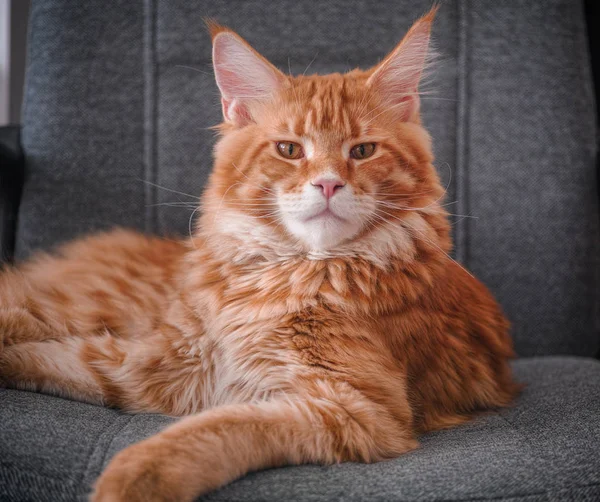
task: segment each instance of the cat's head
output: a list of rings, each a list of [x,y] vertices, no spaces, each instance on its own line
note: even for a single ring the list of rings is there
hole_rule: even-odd
[[[419,83],[428,60],[433,11],[416,22],[398,46],[381,62],[367,71],[354,70],[344,74],[293,76],[282,73],[234,32],[214,24],[210,25],[213,41],[213,63],[217,83],[221,93],[224,122],[219,128],[221,137],[215,149],[215,166],[204,200],[203,226],[210,225],[212,230],[236,236],[249,245],[275,246],[288,252],[324,252],[335,255],[337,249],[351,249],[353,243],[374,240],[373,245],[392,248],[402,242],[407,246],[416,238],[439,240],[443,247],[448,248],[445,215],[439,204],[443,191],[433,166],[430,139],[420,122]]]

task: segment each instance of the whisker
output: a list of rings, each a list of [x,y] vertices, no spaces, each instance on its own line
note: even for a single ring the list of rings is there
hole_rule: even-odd
[[[402,211],[414,211],[416,212],[421,211],[425,214],[429,214],[434,213],[446,215],[448,216],[459,217],[462,219],[468,218],[475,219],[479,219],[479,217],[472,215],[466,215],[454,213],[451,213],[442,209],[438,210],[428,208],[424,210],[421,208],[413,209],[409,208],[397,207],[383,206],[391,210],[395,209]]]
[[[261,203],[248,203],[236,202],[228,201],[228,204],[235,206],[242,207],[251,207],[255,206],[259,207],[268,206],[279,207],[279,204],[275,203],[267,203],[269,202]]]
[[[313,58],[305,69],[303,73],[302,72],[302,76],[305,76],[307,71],[315,60],[318,54],[319,54],[319,50],[318,49]]]
[[[436,203],[442,199],[446,194],[451,184],[452,180],[452,171],[449,164],[445,163],[448,166],[449,170],[449,179],[447,184],[442,194],[434,201],[430,204],[418,209],[424,209]]]
[[[216,210],[215,211],[215,216],[214,216],[211,228],[213,231],[215,226],[217,217],[220,211],[225,197],[229,191],[230,190],[235,186],[241,183],[239,182],[235,182],[227,188],[222,197]]]
[[[232,166],[249,181],[254,186],[274,195],[275,195],[274,191],[252,181],[246,174],[241,171],[235,163],[232,163]]]
[[[451,222],[451,226],[455,226],[458,223],[466,218],[473,218],[477,219],[479,218],[475,216],[459,215],[453,215],[451,216],[456,216],[458,217],[455,221]]]
[[[192,213],[190,216],[188,224],[188,228],[190,239],[193,244],[195,249],[197,249],[195,242],[193,238],[192,225],[193,227],[193,219],[196,212],[202,208],[199,205]]]
[[[447,258],[453,262],[474,279],[476,278],[462,265],[453,258],[440,247],[436,244],[430,240],[421,237],[421,239],[427,242],[431,245],[435,247],[443,253]],[[415,231],[420,232],[419,229],[417,229],[408,225],[409,229],[411,229]]]
[[[414,227],[404,220],[392,214],[382,211],[385,214],[400,221],[402,226],[408,229],[408,230],[412,230],[420,233],[421,235],[420,239],[436,248],[444,254],[445,256],[456,264],[468,274],[474,278],[474,276],[459,263],[449,255],[438,245],[429,239],[423,236],[422,231]]]
[[[192,210],[198,207],[198,205],[197,204],[191,205],[179,205],[175,203],[162,203],[158,204],[154,204],[148,205],[149,207],[158,206],[168,207],[184,209]]]
[[[203,74],[212,76],[214,74],[211,72],[206,72],[197,68],[190,66],[177,64],[173,67],[180,68],[189,69]]]
[[[183,207],[187,206],[192,207],[197,207],[199,203],[189,202],[185,202],[181,201],[179,202],[166,202],[151,204],[147,204],[147,206],[174,206]]]
[[[433,209],[431,208],[436,206],[412,207],[407,207],[397,204],[392,203],[388,203],[384,201],[378,201],[377,204],[386,208],[390,209],[394,209],[402,211],[422,211],[425,213],[442,213],[451,216],[466,218],[471,218],[478,219],[478,216],[458,214],[449,212],[443,209],[444,207],[455,204],[459,201],[453,201],[448,203],[437,205],[440,210]]]
[[[201,199],[200,197],[189,194],[175,190],[165,187],[149,181],[148,180],[140,179],[138,177],[138,180],[153,186],[167,191],[170,192],[189,197],[199,200]]]

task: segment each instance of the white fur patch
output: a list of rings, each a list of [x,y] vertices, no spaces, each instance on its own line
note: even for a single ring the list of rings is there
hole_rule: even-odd
[[[302,140],[302,147],[303,147],[306,158],[310,160],[314,158],[314,154],[315,150],[313,142],[309,138],[303,137]]]
[[[277,200],[282,221],[289,232],[306,244],[309,250],[314,251],[326,250],[358,234],[366,222],[368,213],[355,195],[351,186],[347,185],[337,189],[333,197],[328,201],[323,194],[321,187],[313,185],[307,181],[300,193],[278,194]],[[334,173],[325,172],[319,178],[331,179],[338,178]]]

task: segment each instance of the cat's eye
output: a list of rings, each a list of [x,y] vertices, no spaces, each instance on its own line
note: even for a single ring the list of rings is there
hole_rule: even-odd
[[[364,143],[355,146],[350,150],[350,154],[352,158],[357,159],[365,159],[371,157],[375,151],[375,143]]]
[[[290,159],[294,160],[302,158],[304,156],[304,152],[302,148],[299,144],[292,142],[277,142],[276,146],[279,154],[286,159]]]

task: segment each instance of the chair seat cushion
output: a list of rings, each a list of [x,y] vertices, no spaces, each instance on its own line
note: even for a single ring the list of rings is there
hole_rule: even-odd
[[[207,501],[348,501],[519,500],[600,500],[600,362],[592,359],[569,357],[543,357],[517,360],[514,364],[516,378],[528,385],[513,407],[484,415],[463,426],[421,437],[421,448],[394,460],[370,465],[348,463],[328,467],[314,466],[287,467],[252,474],[201,499]],[[94,480],[117,451],[158,431],[175,420],[166,416],[144,414],[130,415],[113,410],[33,393],[0,389],[0,500],[22,500],[43,501],[84,500]]]

